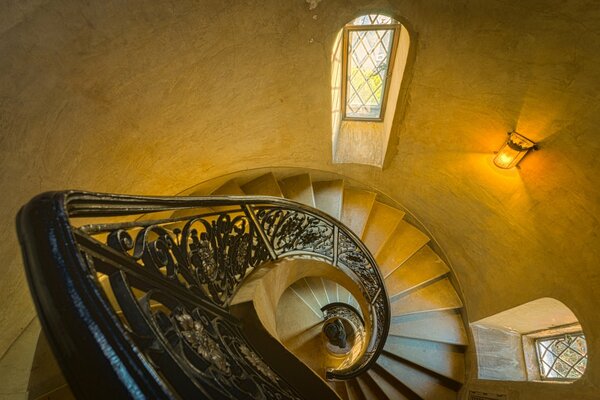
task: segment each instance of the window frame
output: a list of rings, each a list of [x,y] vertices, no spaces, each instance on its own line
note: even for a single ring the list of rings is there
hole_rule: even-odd
[[[578,378],[556,377],[548,377],[544,375],[540,351],[540,344],[537,342],[544,341],[550,341],[567,337],[568,336],[582,337],[586,344],[587,349],[587,341],[584,333],[581,329],[580,331],[568,332],[546,336],[542,336],[534,338],[534,343],[539,373],[540,380],[546,382],[573,382],[581,378],[587,370],[587,365],[583,372]],[[554,371],[554,365],[557,359],[567,363],[563,360],[559,356],[549,368],[549,372]],[[588,352],[581,358],[588,360]],[[573,365],[570,370],[575,369]]]
[[[388,97],[390,84],[394,66],[401,28],[402,25],[396,21],[395,23],[387,24],[351,25],[351,23],[343,26],[342,45],[342,89],[341,93],[342,101],[342,120],[349,121],[381,122],[384,120]],[[347,115],[347,89],[349,77],[348,75],[349,37],[351,31],[373,31],[375,30],[391,30],[393,35],[392,40],[392,47],[389,53],[389,61],[382,94],[381,110],[378,118],[351,117]]]

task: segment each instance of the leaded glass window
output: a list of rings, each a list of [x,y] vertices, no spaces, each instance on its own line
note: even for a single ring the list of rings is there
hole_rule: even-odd
[[[371,120],[383,120],[394,57],[398,41],[400,24],[390,17],[378,14],[360,16],[344,27],[343,73],[345,77],[342,88],[343,98],[343,119]]]
[[[540,338],[536,340],[536,345],[541,377],[546,380],[574,380],[580,378],[583,374],[586,368],[587,362],[587,346],[584,333],[575,333],[552,337]]]

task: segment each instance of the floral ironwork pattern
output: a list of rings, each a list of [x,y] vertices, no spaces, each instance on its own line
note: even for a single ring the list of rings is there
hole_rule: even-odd
[[[162,276],[172,282],[183,285],[188,289],[198,293],[204,293],[218,304],[226,304],[239,284],[250,270],[270,259],[266,247],[260,240],[255,229],[246,216],[238,213],[222,213],[215,216],[194,218],[182,224],[164,223],[126,230],[121,228],[109,231],[106,242],[109,246],[133,258],[148,272]]]
[[[241,352],[250,363],[260,372],[274,382],[276,382],[280,379],[278,377],[268,365],[259,357],[258,357],[256,353],[251,350],[246,346],[242,344],[240,347]]]
[[[226,398],[271,400],[300,399],[296,391],[276,375],[252,349],[239,328],[232,320],[215,315],[211,311],[199,307],[193,308],[184,305],[178,300],[167,293],[152,290],[138,299],[133,293],[127,280],[124,275],[111,276],[111,284],[124,314],[126,323],[137,339],[138,344],[155,366],[160,374],[169,381],[182,374],[194,384],[186,390],[188,394],[195,392],[203,398],[218,399]],[[257,370],[256,366],[261,363],[265,366],[262,370]]]
[[[369,326],[373,331],[363,358],[345,371],[337,370],[327,374],[330,378],[345,379],[358,374],[372,363],[382,348],[389,324],[389,309],[383,281],[374,259],[361,241],[339,222],[316,210],[281,199],[241,198],[228,200],[216,206],[228,206],[222,211],[215,212],[197,205],[198,214],[157,220],[148,219],[124,224],[87,225],[77,229],[78,234],[98,244],[107,246],[129,259],[132,267],[147,275],[154,285],[162,281],[226,309],[240,284],[256,268],[269,261],[284,257],[295,257],[319,259],[339,268],[355,281],[370,305]],[[180,327],[185,327],[183,334],[187,344],[206,356],[215,357],[216,365],[225,368],[204,332],[189,324],[187,317],[181,317]],[[163,211],[160,205],[150,205],[153,211]]]
[[[349,236],[342,232],[339,232],[338,239],[338,263],[344,265],[359,277],[364,293],[369,301],[373,301],[382,287],[383,282],[378,280],[378,273],[374,264],[368,260],[364,251],[359,248],[355,242],[351,240]]]
[[[333,226],[322,219],[308,213],[294,210],[289,210],[278,208],[259,208],[256,213],[259,224],[269,239],[274,251],[278,256],[293,253],[299,251],[306,252],[321,256],[329,260],[333,259],[334,244],[333,243]]]

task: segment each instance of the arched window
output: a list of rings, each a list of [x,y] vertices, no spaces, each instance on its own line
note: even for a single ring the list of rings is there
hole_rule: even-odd
[[[333,161],[337,163],[359,163],[382,167],[392,127],[407,59],[410,42],[408,32],[399,22],[389,16],[378,14],[367,14],[359,17],[346,24],[338,34],[332,56],[332,121]]]
[[[343,51],[342,55],[343,75],[342,85],[343,107],[343,119],[366,120],[372,120],[379,121],[383,120],[389,89],[390,79],[388,79],[393,67],[394,57],[397,48],[401,25],[391,18],[383,15],[376,14],[362,16],[343,27]]]

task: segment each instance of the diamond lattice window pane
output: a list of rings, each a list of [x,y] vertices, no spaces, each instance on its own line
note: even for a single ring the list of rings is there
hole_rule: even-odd
[[[351,25],[387,25],[397,23],[391,17],[379,14],[370,14],[368,15],[364,15],[359,17],[352,21]]]
[[[346,94],[346,116],[351,118],[372,119],[379,119],[381,114],[390,57],[394,36],[394,29],[377,29],[375,30],[350,30],[348,38],[348,56]]]
[[[587,345],[583,334],[579,333],[577,334],[569,334],[561,337],[543,338],[536,340],[537,349],[541,375],[543,379],[568,380],[572,380],[580,378],[584,373],[587,363]]]

